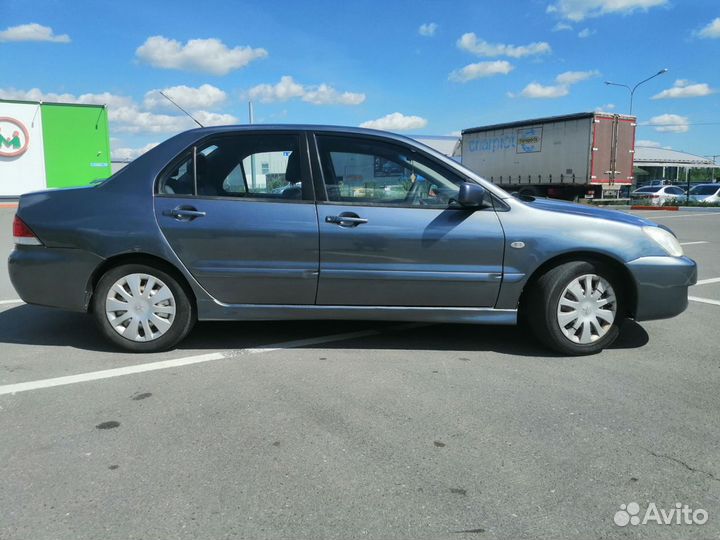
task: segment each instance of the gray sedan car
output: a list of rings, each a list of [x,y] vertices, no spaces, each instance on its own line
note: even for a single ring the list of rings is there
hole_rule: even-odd
[[[196,320],[364,319],[485,324],[515,324],[520,318],[546,346],[568,355],[596,353],[616,340],[623,319],[648,320],[676,316],[687,307],[687,288],[696,282],[696,263],[686,257],[671,230],[631,215],[551,200],[519,200],[430,148],[402,136],[354,128],[283,125],[214,127],[186,131],[159,145],[104,182],[91,187],[40,192],[22,195],[14,224],[15,248],[8,259],[11,279],[20,296],[29,303],[91,313],[103,334],[115,344],[130,351],[149,352],[171,348],[188,334]]]

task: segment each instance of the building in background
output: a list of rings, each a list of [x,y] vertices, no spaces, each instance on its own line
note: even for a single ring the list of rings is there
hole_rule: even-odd
[[[688,183],[709,182],[720,179],[720,165],[715,164],[713,160],[692,154],[665,148],[636,146],[634,160],[636,182],[640,185],[655,180],[669,180],[675,183]]]
[[[53,188],[82,186],[109,177],[111,173],[109,133],[107,111],[105,106],[0,100],[0,197],[13,197],[27,192]]]

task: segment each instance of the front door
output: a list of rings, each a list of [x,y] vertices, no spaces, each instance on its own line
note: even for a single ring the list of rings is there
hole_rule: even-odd
[[[314,304],[318,277],[318,223],[304,137],[297,133],[270,132],[265,134],[233,134],[204,141],[178,160],[160,179],[155,200],[156,217],[164,235],[179,258],[201,285],[217,300],[230,304]]]
[[[504,235],[493,207],[472,211],[456,207],[451,201],[464,179],[449,169],[413,148],[376,139],[353,136],[317,135],[316,140],[327,200],[318,204],[320,235],[320,274],[317,303],[323,305],[427,306],[464,307],[494,307],[502,277]]]

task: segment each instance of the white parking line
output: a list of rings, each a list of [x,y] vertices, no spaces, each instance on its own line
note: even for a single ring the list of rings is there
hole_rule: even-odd
[[[688,242],[680,243],[680,245],[684,246],[691,245],[706,244],[710,242],[706,241],[694,241],[692,242]]]
[[[6,305],[15,304],[19,304],[24,303],[24,301],[20,299],[12,299],[10,300],[0,300],[0,305]]]
[[[716,283],[720,283],[720,277],[716,278],[711,278],[697,281],[696,286],[699,285],[703,285]]]
[[[690,296],[688,296],[688,299],[695,302],[703,303],[720,306],[720,301],[705,298]]]
[[[134,374],[214,361],[236,357],[243,354],[256,354],[306,346],[372,336],[381,334],[382,330],[365,330],[354,332],[338,334],[271,344],[256,348],[241,349],[232,351],[210,353],[181,358],[84,373],[73,375],[6,385],[0,387],[0,395],[10,394],[98,380],[111,378]],[[403,330],[426,325],[414,323],[394,326],[388,330]]]

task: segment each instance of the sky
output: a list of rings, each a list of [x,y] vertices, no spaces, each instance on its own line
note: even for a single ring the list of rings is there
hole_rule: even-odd
[[[434,0],[313,0],[207,1],[158,0],[147,2],[0,0],[0,98],[106,104],[109,111],[112,153],[115,159],[128,159],[194,124],[158,94],[161,89],[205,125],[248,123],[248,101],[253,101],[255,123],[308,123],[372,127],[409,134],[450,135],[471,127],[547,116],[599,110],[621,114],[629,113],[629,89],[605,84],[606,80],[630,86],[665,69],[669,70],[636,88],[632,113],[638,116],[637,140],[640,145],[668,147],[701,155],[720,154],[720,1],[716,0]]]

